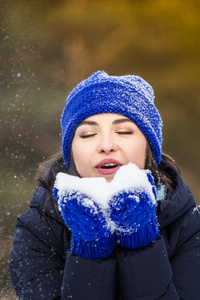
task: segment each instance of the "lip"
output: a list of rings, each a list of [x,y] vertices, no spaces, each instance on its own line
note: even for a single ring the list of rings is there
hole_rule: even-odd
[[[115,159],[111,158],[107,159],[104,159],[99,162],[95,167],[96,170],[99,174],[104,175],[108,175],[113,174],[123,165],[120,162]],[[117,165],[115,168],[106,169],[102,169],[101,167],[106,164],[110,164],[108,163],[113,163]]]

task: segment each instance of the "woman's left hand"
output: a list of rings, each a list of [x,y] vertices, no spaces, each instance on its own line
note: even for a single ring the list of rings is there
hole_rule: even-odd
[[[111,221],[115,224],[115,226],[119,241],[122,247],[133,249],[137,249],[145,246],[156,240],[159,233],[157,220],[156,215],[156,194],[153,177],[150,173],[146,173],[146,182],[141,183],[140,187],[132,187],[128,189],[120,191],[113,196],[109,203],[110,209],[110,217]]]

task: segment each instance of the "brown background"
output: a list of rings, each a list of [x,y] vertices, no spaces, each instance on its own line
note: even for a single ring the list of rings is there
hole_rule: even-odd
[[[97,70],[105,70],[111,75],[133,74],[141,76],[153,85],[156,97],[155,101],[164,121],[164,137],[163,150],[175,158],[187,183],[192,190],[197,202],[200,204],[200,186],[199,182],[200,154],[200,17],[200,2],[195,0],[151,1],[106,0],[96,1],[92,0],[44,1],[7,0],[0,2],[1,41],[0,48],[0,100],[0,131],[1,135],[0,150],[1,159],[0,182],[0,240],[0,299],[16,299],[11,287],[7,269],[7,264],[17,215],[23,212],[27,209],[35,187],[33,177],[39,163],[56,151],[61,142],[60,129],[60,116],[68,93],[75,84]]]

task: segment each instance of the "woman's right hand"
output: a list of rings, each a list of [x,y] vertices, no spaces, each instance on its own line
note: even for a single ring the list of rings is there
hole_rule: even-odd
[[[71,189],[65,190],[64,196],[60,197],[58,195],[58,191],[54,186],[54,196],[58,201],[59,208],[61,211],[64,220],[67,226],[71,229],[72,233],[72,239],[71,244],[72,252],[77,255],[82,257],[91,258],[89,259],[105,258],[111,255],[116,245],[114,235],[111,231],[107,222],[103,211],[93,199],[84,193],[82,193],[79,191],[69,190]]]

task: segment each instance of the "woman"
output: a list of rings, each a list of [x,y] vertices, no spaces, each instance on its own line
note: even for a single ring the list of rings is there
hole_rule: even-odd
[[[54,159],[45,177],[39,177],[39,186],[31,202],[29,210],[18,218],[9,267],[12,281],[19,299],[111,299],[146,299],[151,300],[199,299],[200,291],[199,281],[200,277],[200,211],[190,191],[181,178],[171,159],[162,152],[162,121],[159,113],[154,104],[154,95],[152,87],[140,77],[131,75],[127,76],[110,76],[104,72],[97,72],[76,86],[67,99],[67,103],[62,115],[61,123],[62,131],[62,155]]]

